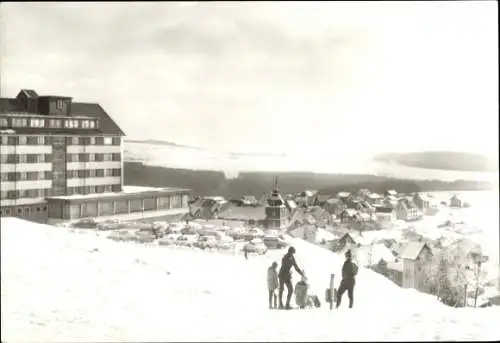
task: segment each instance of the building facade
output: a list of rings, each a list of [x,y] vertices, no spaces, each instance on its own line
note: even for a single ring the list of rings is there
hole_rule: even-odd
[[[2,216],[14,216],[40,222],[46,222],[51,211],[47,199],[63,196],[84,195],[89,199],[92,194],[98,196],[102,193],[120,193],[123,189],[123,138],[125,134],[99,104],[74,102],[71,97],[57,96],[39,96],[35,91],[22,89],[16,98],[0,98],[0,168],[1,184],[0,204]]]

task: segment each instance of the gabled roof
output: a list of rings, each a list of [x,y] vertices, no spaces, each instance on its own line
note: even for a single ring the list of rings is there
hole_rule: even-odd
[[[427,244],[422,242],[409,242],[403,251],[401,255],[401,258],[406,259],[416,260],[420,255],[423,249],[426,248],[430,250],[431,250]]]
[[[339,204],[343,205],[344,203],[339,199],[335,198],[331,198],[327,200],[327,203],[332,204]]]
[[[85,135],[100,134],[125,136],[125,134],[116,123],[99,104],[93,103],[71,102],[71,116],[82,116],[95,118],[99,120],[99,128],[94,130],[80,129],[72,129],[30,128],[15,128],[16,133],[21,134],[35,134],[40,133],[63,134],[76,134],[84,136]],[[27,111],[17,99],[7,98],[0,98],[0,113],[8,114],[9,113],[23,113],[36,115],[36,113],[27,113]]]

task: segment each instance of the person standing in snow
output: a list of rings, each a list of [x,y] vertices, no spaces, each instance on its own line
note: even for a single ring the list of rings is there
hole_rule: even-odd
[[[347,289],[349,301],[349,308],[353,307],[354,296],[355,276],[357,275],[358,267],[352,260],[352,254],[350,250],[345,253],[346,259],[343,265],[342,270],[342,279],[337,292],[336,307],[337,309],[340,305],[343,294]]]
[[[281,265],[279,273],[279,305],[280,309],[286,308],[287,309],[291,309],[290,301],[293,294],[293,287],[291,275],[291,270],[292,266],[301,276],[304,276],[303,272],[299,268],[295,260],[294,255],[296,251],[294,247],[290,247],[287,253],[283,256]],[[283,300],[282,302],[284,287],[287,286],[287,297],[286,306],[283,306]]]
[[[277,262],[273,262],[271,266],[268,268],[267,273],[267,279],[269,295],[269,307],[270,309],[275,308],[277,308],[277,297],[276,290],[278,289],[279,285],[278,275],[277,268],[278,264]]]

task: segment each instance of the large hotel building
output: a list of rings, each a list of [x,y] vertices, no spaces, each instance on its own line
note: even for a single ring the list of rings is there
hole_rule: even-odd
[[[21,90],[16,98],[0,98],[0,159],[1,191],[0,198],[1,216],[14,216],[41,222],[64,220],[91,217],[123,215],[138,212],[143,213],[156,211],[181,210],[188,211],[188,200],[189,190],[168,188],[131,192],[125,191],[123,185],[123,138],[125,134],[99,104],[75,102],[70,97],[56,96],[39,96],[34,90]]]

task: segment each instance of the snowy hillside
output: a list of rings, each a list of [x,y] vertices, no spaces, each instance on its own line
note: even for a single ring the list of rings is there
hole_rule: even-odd
[[[1,218],[2,341],[261,341],[289,341],[460,340],[494,340],[500,338],[497,328],[500,315],[498,307],[482,309],[451,309],[437,302],[433,297],[410,290],[403,290],[381,276],[365,269],[360,270],[355,292],[355,308],[350,310],[345,307],[330,313],[325,303],[321,309],[297,311],[274,311],[267,309],[266,268],[274,260],[279,261],[283,251],[276,251],[261,257],[253,256],[247,261],[240,254],[207,252],[114,242],[93,231],[74,233],[62,228],[36,224],[13,218]],[[308,275],[313,289],[322,300],[332,272],[338,275],[342,261],[338,256],[296,238],[293,243],[297,250],[297,261]]]
[[[227,177],[236,177],[239,171],[309,171],[320,173],[368,174],[389,177],[411,179],[434,179],[446,181],[465,180],[487,181],[498,184],[498,173],[488,173],[431,169],[411,167],[391,163],[374,161],[371,153],[347,153],[343,155],[337,151],[333,158],[326,158],[323,152],[316,151],[298,152],[286,155],[244,154],[238,154],[220,151],[216,152],[179,146],[131,142],[125,141],[125,161],[141,161],[150,165],[199,170],[209,170],[224,171]]]

